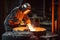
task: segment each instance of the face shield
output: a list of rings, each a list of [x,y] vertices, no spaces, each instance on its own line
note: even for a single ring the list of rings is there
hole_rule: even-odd
[[[31,10],[31,5],[28,3],[23,4],[19,9],[25,14],[28,14]]]

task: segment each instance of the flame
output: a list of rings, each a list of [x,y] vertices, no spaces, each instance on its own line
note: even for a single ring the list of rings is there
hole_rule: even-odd
[[[34,27],[30,24],[27,24],[29,29],[31,30],[29,31],[35,31]]]
[[[30,31],[35,31],[34,27],[33,26],[32,24],[31,26],[31,21],[32,20],[28,19],[26,21],[27,26]]]

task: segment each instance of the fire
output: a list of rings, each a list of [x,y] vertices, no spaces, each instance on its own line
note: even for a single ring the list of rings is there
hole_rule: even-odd
[[[35,31],[34,27],[30,24],[27,24],[30,31]]]

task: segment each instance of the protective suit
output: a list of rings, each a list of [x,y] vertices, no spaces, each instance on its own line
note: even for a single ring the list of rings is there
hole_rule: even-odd
[[[29,3],[26,3],[22,5],[13,9],[6,18],[4,22],[5,30],[8,31],[12,31],[12,28],[17,27],[22,23],[23,20],[26,25],[28,24],[32,24],[31,23],[30,19],[27,14],[31,11],[31,7]]]

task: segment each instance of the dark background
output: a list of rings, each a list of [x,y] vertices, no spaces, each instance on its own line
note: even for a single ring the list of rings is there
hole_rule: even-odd
[[[4,21],[6,17],[13,8],[15,8],[15,7],[20,5],[21,1],[22,0],[0,0],[0,40],[2,35],[5,31],[4,25]],[[39,16],[44,17],[43,15],[44,13],[43,11],[44,5],[43,6],[44,2],[43,3],[44,0],[24,0],[23,3],[27,2],[31,4],[32,8],[31,15],[33,14],[37,14]],[[45,16],[49,17],[51,20],[51,10],[52,0],[45,0],[45,12]],[[55,19],[57,19],[57,12],[58,8],[57,10],[58,4],[58,0],[55,0]]]

